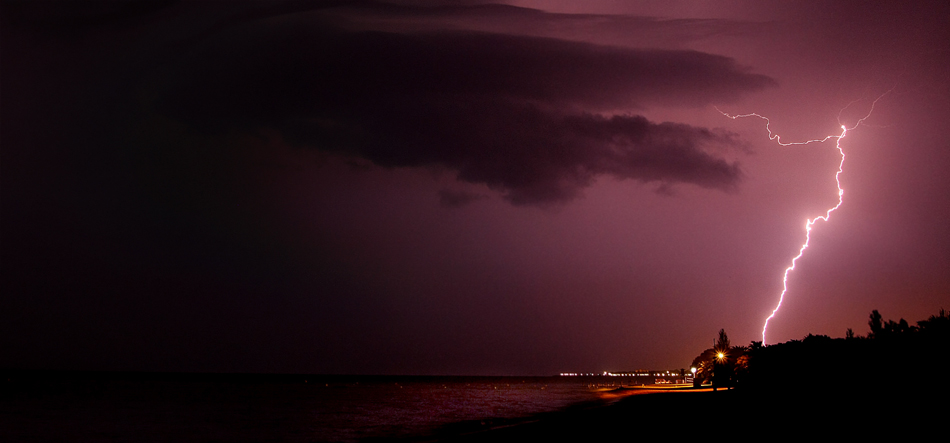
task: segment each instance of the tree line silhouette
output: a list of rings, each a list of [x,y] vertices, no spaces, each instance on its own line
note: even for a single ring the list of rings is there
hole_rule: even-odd
[[[809,335],[799,340],[765,346],[755,340],[748,346],[732,346],[724,330],[720,330],[718,339],[713,347],[705,350],[693,360],[692,367],[696,368],[695,384],[710,383],[715,388],[740,388],[753,390],[776,387],[824,387],[833,385],[838,389],[857,390],[878,384],[901,386],[914,381],[931,381],[945,386],[943,373],[950,362],[950,316],[945,309],[941,309],[939,313],[912,325],[902,318],[898,321],[885,320],[877,310],[871,312],[868,323],[870,330],[866,336],[856,336],[849,327],[844,338],[834,338],[824,335]]]

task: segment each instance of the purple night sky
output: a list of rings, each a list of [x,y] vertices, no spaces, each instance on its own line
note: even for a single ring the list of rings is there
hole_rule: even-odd
[[[0,368],[385,374],[549,375],[564,371],[684,368],[724,328],[735,345],[759,340],[763,321],[779,300],[782,273],[804,240],[804,223],[837,203],[834,175],[839,162],[834,142],[784,147],[770,141],[762,119],[729,120],[718,112],[764,114],[784,142],[823,138],[855,124],[884,92],[870,118],[844,138],[843,206],[813,230],[811,245],[790,277],[785,303],[769,327],[769,343],[818,335],[866,334],[869,311],[878,308],[885,318],[919,320],[950,306],[950,26],[950,3],[941,2],[713,2],[531,1],[272,1],[245,2],[2,2],[0,22]]]

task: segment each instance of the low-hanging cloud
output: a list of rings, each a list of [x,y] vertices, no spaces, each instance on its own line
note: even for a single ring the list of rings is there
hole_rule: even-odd
[[[742,177],[739,166],[709,153],[709,146],[736,144],[733,134],[683,124],[651,122],[639,115],[615,115],[619,109],[635,109],[653,105],[698,106],[732,101],[747,93],[775,85],[769,77],[753,74],[730,58],[693,51],[637,50],[546,38],[466,32],[388,33],[346,31],[312,24],[308,26],[240,27],[205,42],[165,73],[162,109],[204,131],[263,128],[278,129],[285,139],[299,145],[365,158],[382,167],[444,166],[458,172],[459,180],[489,185],[517,205],[547,204],[571,200],[601,175],[644,182],[688,183],[712,189],[732,190]]]

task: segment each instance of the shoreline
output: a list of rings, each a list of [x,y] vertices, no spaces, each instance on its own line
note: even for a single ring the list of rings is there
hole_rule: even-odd
[[[597,402],[590,402],[492,427],[455,433],[447,428],[428,436],[406,439],[371,439],[367,442],[394,441],[418,443],[437,442],[467,443],[484,442],[562,441],[613,441],[620,435],[629,440],[633,436],[641,437],[647,429],[661,430],[664,438],[696,438],[719,430],[736,428],[762,438],[768,433],[812,439],[817,435],[842,436],[850,439],[880,437],[881,433],[899,434],[903,437],[922,435],[931,429],[943,429],[946,423],[942,413],[948,389],[941,387],[930,388],[881,386],[873,390],[863,385],[781,385],[761,390],[723,389],[714,392],[711,387],[619,387],[604,392],[617,397]],[[925,400],[939,398],[936,405]],[[674,394],[693,393],[688,396]]]
[[[561,440],[597,441],[616,438],[616,434],[659,428],[675,437],[705,435],[725,425],[760,432],[777,429],[804,436],[820,425],[839,433],[874,435],[883,430],[905,433],[945,426],[943,417],[938,417],[948,390],[939,383],[868,384],[841,382],[771,384],[761,389],[743,387],[730,390],[686,385],[653,385],[619,386],[587,391],[590,395],[554,410],[519,416],[483,414],[414,431],[396,423],[352,423],[343,434],[313,434],[319,414],[346,412],[341,409],[319,409],[327,403],[315,394],[329,393],[341,399],[358,399],[355,406],[382,388],[397,391],[388,383],[363,383],[356,387],[323,387],[313,381],[252,378],[209,383],[204,377],[168,380],[164,377],[106,382],[99,378],[36,378],[7,380],[0,392],[0,440],[73,441],[124,441],[135,435],[138,441],[255,441],[438,442],[463,442]],[[348,431],[366,428],[366,424],[387,428],[369,433]]]
[[[405,439],[369,439],[365,442],[395,441],[417,443],[445,442],[554,441],[568,440],[587,441],[606,440],[613,437],[615,432],[623,430],[626,426],[624,422],[632,418],[640,422],[644,415],[653,416],[652,423],[664,426],[674,424],[665,418],[681,415],[650,412],[668,409],[682,403],[685,396],[669,394],[690,392],[697,395],[712,393],[712,388],[693,388],[689,386],[666,387],[650,386],[617,387],[598,393],[598,399],[569,406],[561,410],[543,413],[490,427],[464,431],[448,427],[438,430],[431,435]]]
[[[562,431],[567,430],[569,435],[579,428],[591,428],[610,429],[610,424],[602,421],[606,417],[625,412],[631,407],[637,408],[637,404],[625,404],[633,398],[661,397],[657,394],[686,393],[700,393],[713,392],[711,387],[694,388],[690,385],[640,385],[638,386],[622,386],[592,391],[596,398],[572,404],[558,410],[539,413],[528,416],[515,418],[494,418],[453,423],[440,427],[425,435],[402,437],[376,437],[360,440],[367,443],[382,442],[427,443],[440,442],[525,441],[539,439],[555,439],[560,437]],[[678,401],[683,396],[674,396]]]

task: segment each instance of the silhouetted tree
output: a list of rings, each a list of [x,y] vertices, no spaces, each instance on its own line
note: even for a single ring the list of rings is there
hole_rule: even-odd
[[[719,332],[718,337],[715,348],[720,351],[724,352],[728,350],[730,346],[730,342],[723,328]]]
[[[868,322],[870,329],[868,337],[873,338],[880,335],[884,329],[883,320],[881,314],[877,310],[873,310],[871,314]]]
[[[725,332],[721,328],[715,347],[716,355],[713,363],[713,376],[712,381],[714,390],[719,387],[731,387],[734,370],[734,358],[730,353],[730,342]]]
[[[950,331],[950,316],[947,311],[941,308],[938,315],[931,315],[928,319],[919,321],[917,322],[918,330],[922,333],[930,335],[947,335]]]
[[[728,387],[734,386],[738,380],[737,375],[743,375],[747,372],[749,360],[746,356],[747,348],[740,346],[732,347],[725,331],[721,329],[714,347],[705,350],[693,360],[692,366],[697,368],[695,383],[712,382],[713,388]]]
[[[713,348],[710,348],[705,350],[698,356],[694,359],[691,366],[697,369],[694,378],[694,384],[697,385],[711,381],[712,377],[716,352]]]

